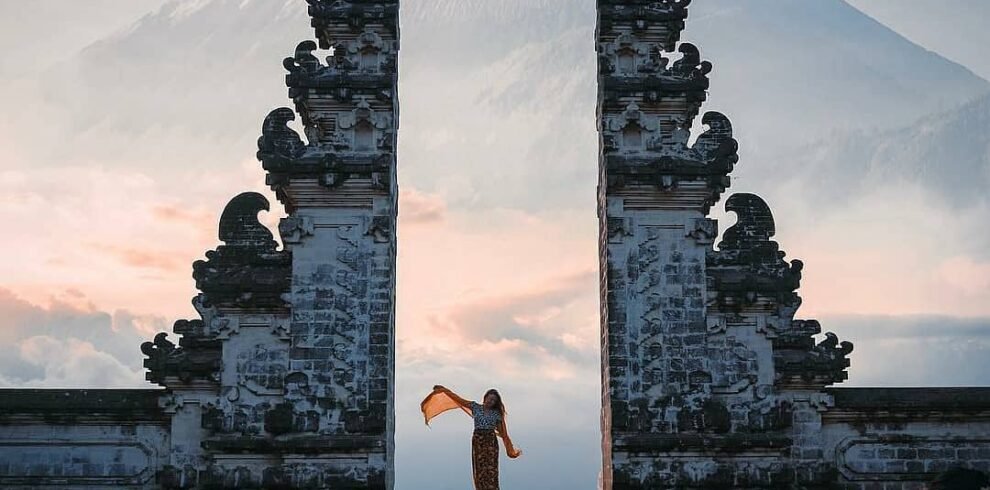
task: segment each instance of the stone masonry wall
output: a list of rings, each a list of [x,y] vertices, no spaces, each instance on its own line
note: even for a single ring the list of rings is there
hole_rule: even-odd
[[[611,310],[610,323],[609,379],[612,396],[611,421],[613,430],[624,431],[673,433],[682,425],[693,423],[690,415],[681,410],[703,395],[711,379],[704,339],[705,278],[704,274],[705,244],[684,238],[700,217],[700,213],[654,213],[622,210],[622,199],[617,199],[609,218],[613,226],[607,243],[611,276],[609,296]],[[698,400],[695,405],[700,409],[704,401]]]
[[[836,404],[822,415],[821,435],[824,459],[834,460],[838,472],[837,487],[852,490],[918,490],[929,488],[936,478],[955,468],[959,468],[990,475],[990,388],[930,388],[872,389],[864,388],[830,390]]]
[[[145,489],[157,488],[157,472],[169,462],[170,433],[168,419],[158,406],[159,390],[0,390],[0,489],[29,489],[51,486],[68,489],[99,488]]]

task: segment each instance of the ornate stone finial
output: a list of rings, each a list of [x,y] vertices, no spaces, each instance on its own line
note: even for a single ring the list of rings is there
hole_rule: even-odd
[[[271,231],[260,222],[258,215],[261,211],[270,211],[270,204],[267,198],[257,192],[245,192],[232,199],[225,208],[221,216],[219,226],[219,239],[230,247],[241,247],[273,252],[278,247]]]
[[[297,132],[288,127],[288,123],[296,118],[295,113],[292,109],[283,107],[271,111],[264,121],[262,131],[262,135],[259,139],[257,158],[262,161],[266,169],[300,157],[306,152],[306,145]]]
[[[811,335],[821,330],[815,321],[795,321],[792,325],[793,332],[785,331],[781,338],[774,340],[774,362],[778,385],[823,387],[847,380],[850,363],[848,356],[854,349],[853,343],[846,341],[840,342],[837,335],[831,332],[825,333],[825,339],[815,345]],[[808,330],[809,324],[814,330]]]
[[[707,61],[702,62],[699,49],[693,43],[681,43],[677,50],[682,54],[682,58],[674,62],[671,68],[671,73],[683,76],[696,77],[703,77],[710,73],[713,67],[711,63]]]
[[[850,365],[849,360],[845,357],[853,351],[854,347],[852,343],[844,340],[840,343],[836,334],[832,332],[825,332],[826,338],[817,345],[815,349],[819,356],[836,370],[842,371]]]
[[[283,66],[291,73],[305,73],[310,74],[319,72],[323,67],[317,57],[312,53],[318,49],[316,42],[309,40],[298,43],[293,57],[288,57],[283,60]]]
[[[141,350],[149,359],[145,361],[146,365],[149,361],[156,362],[165,359],[169,355],[176,350],[176,345],[167,339],[168,333],[161,332],[157,334],[152,342],[144,342],[141,346]]]
[[[803,263],[797,259],[789,263],[784,260],[785,254],[772,238],[775,234],[775,225],[771,210],[763,199],[753,194],[740,193],[729,197],[725,210],[736,213],[738,222],[726,231],[717,251],[710,251],[707,261],[712,280],[712,287],[716,294],[712,299],[724,307],[738,308],[742,305],[753,303],[759,297],[773,300],[777,305],[795,309],[800,303],[800,298],[795,291],[799,288]]]
[[[258,213],[271,209],[268,200],[259,193],[249,192],[238,195],[229,202],[221,216],[219,227],[219,238],[225,243],[216,249],[206,253],[207,260],[196,261],[193,265],[193,275],[197,286],[203,293],[201,300],[203,306],[231,305],[260,308],[281,307],[285,305],[282,295],[288,291],[291,272],[291,256],[289,252],[276,250],[277,245],[271,231],[259,221]]]
[[[775,235],[775,225],[771,210],[765,201],[757,195],[745,193],[733,194],[727,201],[725,209],[730,212],[736,213],[738,221],[724,233],[722,242],[718,245],[721,250],[737,250],[745,248],[751,248],[770,243],[770,239]]]
[[[157,334],[152,342],[145,342],[140,347],[143,354],[147,357],[142,364],[147,369],[146,380],[159,384],[164,384],[165,378],[168,371],[168,367],[174,357],[181,356],[181,352],[176,345],[167,339],[168,333],[162,332]]]
[[[731,121],[722,113],[711,111],[704,114],[701,122],[709,128],[699,136],[692,149],[697,155],[698,159],[709,164],[720,164],[724,167],[726,172],[730,172],[738,159],[738,143],[733,137],[733,131]]]

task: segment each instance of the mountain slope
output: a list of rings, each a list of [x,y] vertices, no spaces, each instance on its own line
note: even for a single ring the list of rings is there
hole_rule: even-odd
[[[594,0],[408,0],[402,10],[403,47],[400,76],[404,129],[400,136],[406,178],[425,189],[446,186],[474,204],[489,206],[507,202],[527,210],[587,206],[587,190],[593,186],[597,139],[594,126],[595,103]],[[52,67],[43,79],[41,94],[12,96],[10,103],[30,120],[12,140],[30,144],[35,163],[57,165],[83,155],[104,165],[170,169],[179,161],[186,167],[224,168],[251,159],[262,118],[272,108],[288,104],[280,63],[298,41],[312,37],[304,6],[297,0],[201,0],[194,2],[169,2],[126,32],[91,45],[67,62]],[[724,111],[733,120],[741,146],[740,181],[763,178],[760,162],[766,155],[818,139],[830,130],[899,126],[930,113],[963,104],[990,89],[989,84],[962,67],[921,48],[839,0],[748,0],[707,0],[694,2],[683,41],[695,42],[714,65],[709,109]],[[472,165],[460,166],[456,181],[448,169],[466,155],[472,155]],[[44,125],[45,134],[25,129]],[[546,173],[567,177],[547,181]]]
[[[807,182],[810,191],[821,195],[821,200],[840,201],[886,183],[904,182],[923,185],[945,204],[957,209],[989,204],[986,191],[990,186],[990,94],[956,109],[927,117],[901,128],[887,131],[858,131],[840,132],[782,159],[778,171],[784,176]]]
[[[990,79],[990,59],[986,52],[986,46],[990,45],[990,32],[985,28],[990,16],[990,2],[983,0],[847,0],[853,6],[895,30],[915,42],[952,60],[961,63],[986,79]]]
[[[28,2],[0,2],[0,52],[5,53],[0,59],[0,78],[24,76],[73,54],[77,49],[98,40],[106,33],[132,25],[140,17],[153,11],[166,0],[87,0],[83,2],[69,2],[62,0],[32,0]],[[39,31],[39,24],[43,24],[43,36]]]
[[[740,132],[744,163],[747,151],[817,139],[827,130],[899,126],[930,113],[951,108],[990,91],[990,84],[965,68],[918,46],[840,0],[813,1],[793,0],[708,0],[692,4],[685,40],[699,42],[704,57],[713,61],[712,103],[730,115]]]

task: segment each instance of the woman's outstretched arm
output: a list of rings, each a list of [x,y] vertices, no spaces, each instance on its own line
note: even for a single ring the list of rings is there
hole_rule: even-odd
[[[441,385],[434,385],[434,391],[439,390],[445,393],[461,407],[465,409],[470,410],[472,406],[473,402],[469,400],[463,398],[458,395],[451,390]]]
[[[522,453],[522,451],[514,446],[507,432],[507,429],[504,418],[499,422],[497,433],[502,438],[506,453],[509,458],[518,458]]]

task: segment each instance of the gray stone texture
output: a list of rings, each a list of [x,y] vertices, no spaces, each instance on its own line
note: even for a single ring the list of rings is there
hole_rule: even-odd
[[[394,333],[397,190],[395,162],[398,0],[307,0],[317,41],[303,41],[284,62],[286,81],[295,109],[277,108],[263,121],[257,152],[268,181],[289,215],[279,225],[283,248],[257,217],[271,205],[260,193],[243,193],[230,201],[219,220],[220,245],[192,266],[199,293],[192,301],[201,318],[175,322],[173,339],[164,332],[142,346],[148,380],[163,388],[135,391],[0,391],[0,463],[0,484],[3,488],[57,486],[65,488],[265,488],[392,489],[394,476]],[[299,115],[305,128],[305,139],[286,125]],[[317,47],[334,51],[325,61],[314,56]]]
[[[822,331],[818,321],[794,319],[802,299],[797,295],[803,263],[787,259],[775,241],[775,223],[769,207],[759,196],[738,193],[726,200],[726,210],[737,214],[737,224],[726,230],[716,248],[717,224],[706,215],[729,185],[729,174],[738,160],[731,124],[725,115],[709,112],[700,119],[705,129],[691,146],[688,136],[706,96],[713,64],[702,60],[698,47],[679,40],[691,0],[598,0],[600,170],[599,195],[603,370],[603,483],[605,490],[671,488],[921,488],[955,466],[987,473],[984,451],[990,427],[990,389],[923,390],[847,390],[826,388],[846,379],[852,345]],[[874,395],[887,404],[869,404]]]

